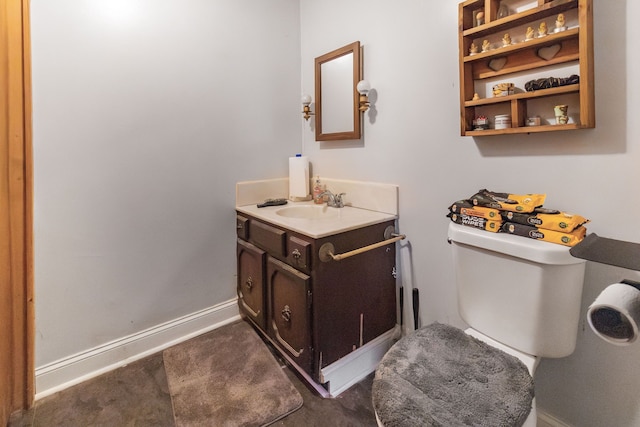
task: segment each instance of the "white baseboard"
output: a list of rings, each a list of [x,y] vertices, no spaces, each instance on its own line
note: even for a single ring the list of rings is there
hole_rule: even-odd
[[[379,363],[382,358],[393,344],[399,337],[399,324],[395,328],[390,330],[371,341],[358,349],[321,370],[321,383],[328,383],[328,391],[332,397],[336,397],[344,391],[364,378],[376,369]]]
[[[132,335],[118,339],[100,346],[40,367],[35,369],[36,400],[40,399],[71,386],[123,366],[199,335],[240,319],[236,298],[228,301],[156,326]]]
[[[559,419],[545,412],[539,408],[537,408],[537,427],[572,427],[571,425],[566,423]]]

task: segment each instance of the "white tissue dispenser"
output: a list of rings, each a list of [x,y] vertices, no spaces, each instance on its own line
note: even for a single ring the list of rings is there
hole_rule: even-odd
[[[295,201],[310,200],[310,185],[309,164],[308,157],[297,154],[295,157],[289,157],[289,199]]]

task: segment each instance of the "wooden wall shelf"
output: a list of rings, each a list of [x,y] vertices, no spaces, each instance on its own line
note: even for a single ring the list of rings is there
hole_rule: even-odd
[[[537,4],[528,9],[497,19],[500,0],[468,0],[459,4],[459,43],[461,136],[480,136],[558,131],[591,128],[595,127],[593,55],[593,29],[592,0],[537,0]],[[524,92],[524,84],[516,84],[515,94],[495,98],[485,87],[485,97],[473,101],[474,94],[478,92],[477,88],[495,81],[507,82],[516,75],[522,79],[529,75],[539,78],[540,74],[548,70],[548,76],[563,78],[570,76],[554,74],[553,66],[575,67],[581,83],[530,92]],[[539,107],[531,102],[548,97],[551,102],[557,97],[559,104],[566,95],[575,96],[577,104],[570,105],[570,123],[565,125],[554,125],[526,126],[527,116],[549,115],[549,111],[536,112]],[[483,108],[502,105],[512,115],[512,127],[507,129],[474,130],[473,119],[484,113]],[[546,22],[549,34],[524,41],[520,40],[508,46],[500,46],[495,40],[510,32],[519,39],[523,39],[523,28],[529,26],[537,30],[540,22]],[[566,30],[554,33],[556,17],[561,13],[572,16],[572,21]],[[492,48],[486,52],[470,53],[472,42],[480,48],[484,39],[493,40]],[[547,59],[542,58],[544,50],[558,46],[554,56]],[[475,22],[475,14],[480,11],[484,13],[485,20],[479,25]],[[504,5],[509,6],[509,0],[503,0]]]

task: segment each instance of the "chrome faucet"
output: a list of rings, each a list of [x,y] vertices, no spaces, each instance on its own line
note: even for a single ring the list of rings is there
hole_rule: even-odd
[[[346,193],[333,194],[331,191],[327,190],[322,193],[318,196],[322,197],[326,195],[328,198],[327,202],[327,206],[332,207],[340,208],[344,207],[344,202],[342,198]]]

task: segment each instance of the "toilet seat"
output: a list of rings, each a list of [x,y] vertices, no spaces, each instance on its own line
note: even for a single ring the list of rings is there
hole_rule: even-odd
[[[533,381],[528,369],[518,358],[475,338],[459,329],[449,325],[435,323],[418,330],[400,340],[387,352],[377,369],[373,384],[372,397],[375,411],[381,425],[448,425],[522,425],[530,414],[533,396]]]
[[[540,358],[535,356],[518,351],[499,342],[471,328],[467,328],[464,332],[506,353],[516,357],[527,367],[529,374],[533,377],[536,369],[540,361]],[[526,420],[522,425],[522,427],[536,427],[537,423],[537,411],[535,401],[535,396],[534,396],[530,413]]]
[[[471,328],[467,328],[464,332],[484,342],[493,347],[505,352],[506,353],[516,357],[527,367],[529,373],[533,378],[533,376],[541,358],[518,351],[499,342]]]

